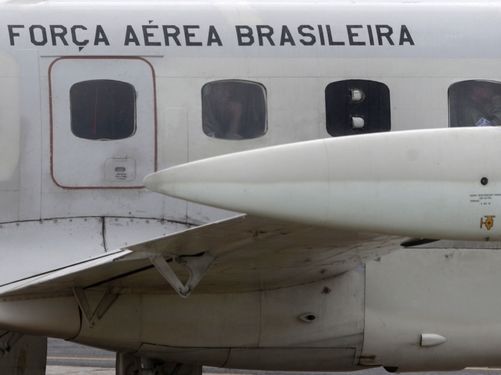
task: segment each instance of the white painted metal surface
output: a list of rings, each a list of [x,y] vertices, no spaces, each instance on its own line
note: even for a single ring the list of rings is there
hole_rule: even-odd
[[[103,239],[100,232],[102,225],[101,220],[97,218],[77,218],[65,220],[40,221],[4,224],[0,228],[0,247],[5,258],[20,263],[11,263],[22,265],[21,267],[5,267],[0,276],[0,281],[2,285],[43,273],[50,269],[55,270],[105,253]]]
[[[378,262],[367,263],[366,276],[366,304],[364,346],[360,363],[368,365],[396,366],[404,371],[421,371],[430,367],[447,371],[462,368],[480,363],[484,366],[491,367],[498,361],[497,347],[500,343],[498,317],[501,312],[501,307],[497,302],[500,297],[498,263],[501,254],[497,251],[466,249],[435,249],[431,245],[429,249],[407,249],[384,257]],[[420,342],[421,333],[425,330],[431,332],[438,332],[448,339],[443,345],[429,347],[421,347]],[[471,346],[471,337],[477,337],[475,344]]]
[[[20,138],[21,129],[20,112],[20,85],[19,68],[14,58],[10,54],[2,53],[0,57],[0,93],[0,122],[2,125],[2,130],[0,139],[0,159],[2,162],[0,165],[0,181],[7,181],[12,178],[15,173],[17,167],[21,156],[20,153],[21,149]]]
[[[420,345],[423,347],[430,347],[437,346],[443,344],[447,342],[447,338],[441,335],[432,333],[425,333],[421,334],[421,340]]]
[[[8,267],[3,270],[0,276],[0,285],[6,285],[16,281],[43,274],[50,270],[62,269],[95,258],[124,247],[185,229],[186,225],[153,219],[115,218],[105,218],[89,217],[85,218],[73,218],[0,224],[0,246],[3,256],[7,259],[14,259],[23,267]]]
[[[500,212],[501,206],[499,181],[500,177],[497,161],[501,159],[500,130],[496,128],[463,128],[455,129],[401,132],[329,139],[268,148],[203,160],[165,170],[146,177],[145,184],[148,188],[178,198],[267,217],[354,231],[383,233],[419,238],[476,240],[501,239],[501,228],[496,225],[495,218]]]
[[[166,360],[252,368],[337,370],[377,364],[405,369],[449,369],[469,365],[499,365],[497,249],[411,251],[369,263],[365,270],[359,266],[398,247],[403,238],[382,236],[380,232],[411,236],[463,239],[499,239],[499,129],[406,133],[304,143],[203,162],[200,170],[185,169],[193,184],[184,184],[176,174],[177,195],[231,209],[297,221],[291,225],[252,217],[252,225],[229,223],[185,231],[189,227],[233,216],[230,212],[179,200],[134,187],[146,173],[154,171],[153,132],[158,140],[157,161],[160,169],[225,154],[330,137],[326,129],[325,88],[329,83],[349,79],[376,80],[390,89],[392,131],[448,127],[448,88],[463,80],[501,81],[500,22],[501,1],[279,1],[116,1],[0,1],[0,220],[1,292],[11,292],[0,300],[0,327],[67,338],[102,347]],[[138,136],[117,143],[81,141],[68,132],[68,90],[73,82],[87,78],[124,79],[138,87]],[[262,138],[234,141],[209,138],[202,132],[201,87],[208,82],[226,79],[250,80],[266,86],[268,131]],[[147,257],[194,256],[208,251],[217,258],[188,300],[177,297]],[[106,293],[119,296],[100,319],[84,321],[76,300],[84,295],[90,312],[96,310]],[[420,334],[436,331],[448,338],[447,344],[424,348],[419,345]],[[336,229],[305,227],[304,223],[329,225]],[[371,123],[364,120],[351,124],[363,130]],[[142,64],[116,64],[131,57]],[[313,314],[317,319],[306,324],[304,316]],[[132,251],[113,252],[130,246]],[[156,115],[158,128],[151,126]],[[54,122],[51,136],[51,108]]]

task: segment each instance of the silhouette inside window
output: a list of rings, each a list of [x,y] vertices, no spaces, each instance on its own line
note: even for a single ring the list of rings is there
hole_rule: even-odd
[[[390,96],[388,87],[384,83],[366,80],[346,80],[331,83],[326,88],[325,92],[327,128],[328,133],[333,136],[342,136],[369,133],[391,131]]]
[[[451,127],[492,126],[501,125],[501,83],[478,80],[469,80],[456,83],[450,86],[448,94],[449,100],[449,119]]]
[[[202,89],[202,106],[203,130],[206,135],[216,138],[232,140],[256,138],[265,135],[267,128],[266,91],[263,85],[254,82],[231,80],[208,82]]]
[[[90,80],[76,83],[70,88],[71,122],[71,129],[74,135],[78,137],[90,140],[118,140],[130,137],[136,132],[136,93],[135,88],[131,84],[124,82],[112,80]]]

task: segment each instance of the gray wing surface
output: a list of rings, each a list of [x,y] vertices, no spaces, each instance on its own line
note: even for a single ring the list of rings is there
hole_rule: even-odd
[[[185,264],[197,264],[197,259],[211,259],[202,272],[194,272],[199,279],[193,293],[211,293],[242,292],[278,288],[307,283],[329,278],[357,267],[365,262],[399,249],[403,238],[370,233],[349,232],[330,228],[308,226],[243,215],[229,219],[192,228],[122,249],[104,256],[0,287],[0,296],[71,294],[75,288],[101,287],[111,289],[116,293],[175,293],[176,291],[154,264],[158,260],[184,284],[193,274],[192,269]]]

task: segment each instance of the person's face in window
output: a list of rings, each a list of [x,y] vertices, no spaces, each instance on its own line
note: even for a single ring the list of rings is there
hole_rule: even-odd
[[[226,85],[220,85],[213,88],[213,92],[211,94],[215,100],[216,104],[219,105],[223,105],[223,106],[229,101],[231,96],[231,92],[230,88]]]
[[[471,94],[471,98],[476,102],[480,103],[484,103],[490,101],[493,96],[493,94],[492,90],[489,86],[485,85],[474,85],[472,89]]]

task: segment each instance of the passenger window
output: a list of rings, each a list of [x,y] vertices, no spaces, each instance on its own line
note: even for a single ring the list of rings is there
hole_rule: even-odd
[[[118,140],[130,137],[136,132],[136,92],[134,86],[128,83],[114,80],[90,80],[76,83],[72,86],[70,90],[71,129],[73,134],[78,137],[90,140]]]
[[[331,83],[327,86],[325,91],[326,111],[326,126],[328,133],[332,136],[341,136],[389,131],[391,131],[390,98],[389,89],[385,84],[378,82],[366,80],[345,80]]]
[[[469,80],[456,83],[450,86],[448,91],[449,105],[449,121],[451,127],[484,126],[492,126],[501,125],[501,83],[488,81],[476,80]]]
[[[203,129],[204,133],[211,137],[230,140],[247,139],[257,138],[264,135],[267,130],[267,122],[266,91],[263,85],[254,82],[237,80],[225,80],[212,82],[205,84],[202,89],[202,107]]]

